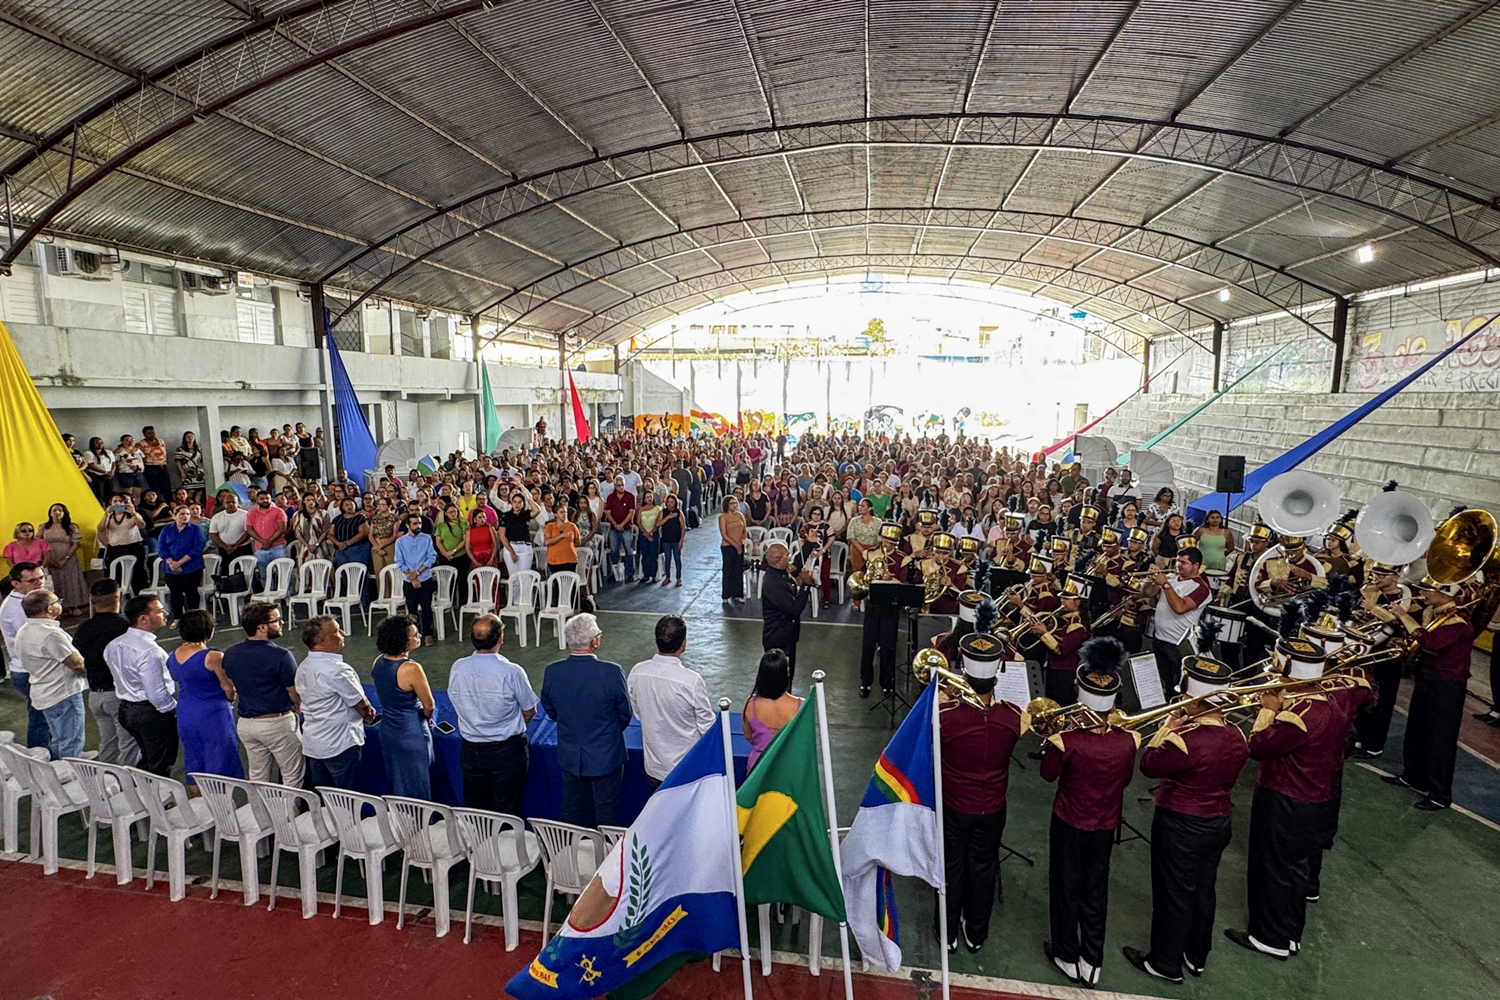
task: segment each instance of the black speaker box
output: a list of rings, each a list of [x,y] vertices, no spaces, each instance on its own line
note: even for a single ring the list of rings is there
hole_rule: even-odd
[[[1245,465],[1246,461],[1244,456],[1235,456],[1225,455],[1218,458],[1216,482],[1215,488],[1217,492],[1226,493],[1236,493],[1243,492],[1244,488]]]

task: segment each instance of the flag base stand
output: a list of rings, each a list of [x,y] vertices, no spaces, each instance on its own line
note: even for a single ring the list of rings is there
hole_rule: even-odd
[[[1149,847],[1150,839],[1141,830],[1122,817],[1120,825],[1115,828],[1114,835],[1114,844],[1117,846],[1131,841],[1138,840],[1144,841]],[[1124,835],[1123,831],[1128,828],[1130,832],[1129,836]]]

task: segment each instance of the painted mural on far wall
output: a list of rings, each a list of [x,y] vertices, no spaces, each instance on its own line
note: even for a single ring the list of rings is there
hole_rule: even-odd
[[[1373,331],[1360,335],[1351,343],[1347,390],[1358,392],[1375,392],[1394,384],[1434,355],[1475,330],[1482,331],[1411,387],[1418,391],[1500,391],[1500,323],[1485,328],[1491,317],[1486,315],[1444,321],[1436,320],[1416,328],[1408,327],[1399,331]]]

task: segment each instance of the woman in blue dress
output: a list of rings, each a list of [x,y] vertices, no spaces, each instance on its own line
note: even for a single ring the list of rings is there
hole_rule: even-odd
[[[207,645],[214,632],[214,620],[207,611],[195,610],[184,613],[179,623],[180,645],[168,655],[168,668],[177,686],[177,724],[179,737],[183,745],[185,770],[189,773],[197,772],[244,778],[233,712],[235,688],[221,667],[222,652]],[[200,792],[192,779],[187,778],[189,794],[196,797]]]
[[[395,795],[424,799],[431,799],[430,769],[433,759],[433,746],[429,726],[433,717],[435,703],[425,672],[420,664],[408,658],[407,653],[422,644],[416,621],[403,613],[387,617],[377,629],[377,647],[381,654],[373,663],[372,673],[381,708],[381,748],[386,772]]]

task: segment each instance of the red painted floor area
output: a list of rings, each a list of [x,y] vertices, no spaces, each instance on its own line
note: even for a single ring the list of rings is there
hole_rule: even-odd
[[[335,921],[326,903],[315,918],[303,921],[296,899],[281,898],[276,912],[244,907],[238,893],[226,892],[209,901],[206,887],[191,886],[184,902],[169,903],[164,882],[148,893],[141,878],[122,888],[107,873],[86,881],[82,872],[66,870],[45,878],[37,864],[0,862],[0,927],[7,928],[5,954],[0,963],[0,1000],[169,1000],[191,998],[278,1000],[323,995],[355,1000],[432,996],[452,1000],[500,1000],[506,980],[535,955],[540,935],[523,931],[519,949],[506,953],[500,927],[476,925],[473,943],[464,946],[461,920],[447,938],[436,939],[430,918],[399,931],[392,917],[376,928],[368,925],[360,908]],[[841,976],[831,968],[815,979],[804,968],[778,967],[768,981],[755,974],[755,995],[780,1000],[835,1000],[843,995]],[[683,970],[654,996],[666,1000],[700,1000],[741,995],[738,963],[716,974],[707,962]],[[936,995],[934,988],[909,981],[855,976],[855,995],[861,1000],[915,1000]],[[1019,995],[954,988],[955,1000],[1021,1000]]]

